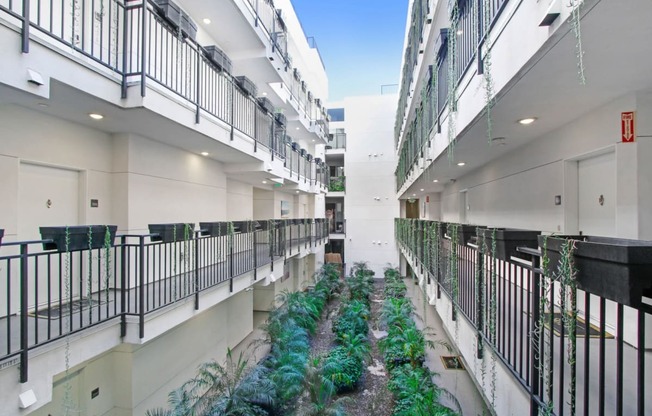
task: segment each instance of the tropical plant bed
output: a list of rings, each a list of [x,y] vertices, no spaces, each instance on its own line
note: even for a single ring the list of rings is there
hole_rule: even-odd
[[[371,309],[370,330],[368,336],[370,347],[370,356],[366,361],[363,375],[356,388],[349,392],[336,396],[344,399],[344,411],[347,416],[390,416],[393,411],[394,403],[391,392],[387,388],[388,378],[378,346],[379,340],[373,335],[379,331],[380,315],[384,298],[383,294],[385,282],[380,279],[375,279],[371,296],[370,309]],[[336,336],[332,329],[334,323],[337,319],[341,302],[341,298],[336,298],[329,305],[311,340],[311,355],[326,354],[334,348],[336,344],[335,340]],[[296,414],[306,414],[304,410],[306,398],[303,397],[297,410]]]

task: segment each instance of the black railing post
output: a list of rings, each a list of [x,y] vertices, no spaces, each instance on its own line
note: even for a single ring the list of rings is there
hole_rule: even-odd
[[[257,234],[256,230],[254,228],[253,235],[253,253],[254,273],[254,281],[257,280],[257,270],[258,266],[257,255],[257,238],[256,234]]]
[[[231,84],[231,98],[230,102],[231,106],[230,119],[230,141],[234,141],[234,124],[235,102],[235,84],[233,80],[228,80]]]
[[[234,263],[234,235],[230,232],[228,236],[229,250],[229,290],[231,294],[233,291]]]
[[[478,11],[477,15],[478,19],[477,26],[477,33],[478,33],[476,53],[477,59],[477,74],[481,76],[484,72],[484,66],[482,54],[482,49],[483,39],[485,34],[483,28],[484,30],[484,13],[483,6],[484,0],[477,0],[477,7],[476,5]]]
[[[139,338],[144,338],[145,312],[145,236],[140,236],[139,239],[139,305]]]
[[[28,380],[28,244],[23,242],[20,246],[20,324],[20,383],[26,383]]]
[[[30,0],[23,0],[22,4],[23,10],[22,22],[21,39],[21,53],[29,53],[29,47],[30,25]]]
[[[195,83],[196,81],[196,107],[195,120],[195,124],[200,124],[200,113],[201,91],[201,63],[202,59],[201,46],[197,45],[197,50],[196,48],[197,53],[196,74]]]
[[[147,52],[147,39],[148,35],[147,20],[147,6],[148,0],[142,0],[142,6],[141,27],[142,29],[141,42],[141,97],[146,97],[146,81],[147,67],[146,62]]]
[[[120,279],[121,285],[120,289],[121,307],[121,312],[120,317],[121,323],[120,327],[121,331],[121,336],[123,339],[126,335],[126,304],[127,278],[126,252],[127,248],[126,243],[126,239],[127,237],[123,235],[121,238],[121,275]]]
[[[477,346],[476,357],[479,359],[483,359],[483,339],[482,335],[484,330],[484,304],[483,300],[484,292],[484,256],[479,245],[477,252],[477,256],[476,260],[479,265],[478,270],[478,274],[476,277],[477,284],[476,305],[477,315],[476,313],[477,327]]]
[[[125,35],[128,33],[128,22],[131,11],[132,10],[125,5],[124,9],[123,24],[123,65],[122,72],[121,95],[122,100],[127,98],[127,84],[128,52],[128,40],[129,36]]]
[[[199,282],[199,240],[200,242],[199,236],[201,232],[195,232],[194,251],[194,277],[195,293],[194,297],[195,297],[194,304],[195,310],[199,310],[199,295],[200,291]]]
[[[536,398],[540,394],[541,379],[541,375],[537,359],[543,353],[544,339],[543,328],[536,328],[535,326],[540,324],[540,318],[541,314],[540,305],[541,298],[540,287],[540,279],[545,277],[539,271],[539,257],[532,254],[532,269],[533,287],[532,292],[533,296],[532,313],[532,327],[538,335],[538,339],[532,339],[530,347],[530,358],[531,356],[530,371],[532,375],[530,394],[530,416],[537,416],[539,413],[539,404]]]

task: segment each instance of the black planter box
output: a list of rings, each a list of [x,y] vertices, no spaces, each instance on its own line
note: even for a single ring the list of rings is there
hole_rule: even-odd
[[[194,41],[196,38],[197,29],[197,25],[187,13],[181,10],[180,29],[182,34]]]
[[[180,241],[184,241],[185,233],[186,223],[172,223],[168,224],[148,224],[150,234],[157,234],[150,237],[152,242],[160,242],[167,243]],[[189,232],[189,239],[194,238],[194,231],[195,223],[187,223],[190,229]]]
[[[205,56],[213,63],[222,71],[228,74],[231,74],[232,68],[232,63],[230,59],[221,49],[214,45],[203,47]]]
[[[256,221],[235,221],[233,222],[234,228],[234,232],[239,233],[246,233],[246,232],[259,230],[261,229],[260,224]]]
[[[469,241],[470,243],[472,239],[476,234],[477,225],[461,224],[457,224],[457,240],[459,244],[466,245]],[[452,237],[449,233],[449,225],[455,225],[451,223],[441,223],[442,231],[449,235],[452,239]]]
[[[103,248],[105,244],[106,225],[84,225],[80,226],[65,226],[39,227],[42,240],[52,240],[43,244],[43,250],[56,250],[60,252],[74,251]],[[113,247],[116,232],[118,227],[114,225],[108,225],[110,237],[110,243]],[[67,248],[66,245],[66,229],[67,227],[69,239]],[[89,229],[90,227],[91,240],[89,245]]]
[[[285,114],[281,113],[276,113],[275,116],[276,121],[279,125],[284,126],[286,126],[287,122],[287,118],[286,118]]]
[[[157,7],[159,14],[163,17],[177,29],[181,23],[181,10],[179,6],[174,2],[170,0],[154,0]]]
[[[495,229],[495,255],[498,259],[508,261],[512,256],[519,258],[529,260],[530,256],[516,250],[517,247],[527,247],[535,249],[538,247],[538,238],[540,231],[503,228],[482,228],[478,230],[477,245],[482,244],[483,237],[488,251],[484,254],[490,255],[492,250],[492,238]]]
[[[236,76],[235,81],[238,86],[242,91],[250,96],[255,97],[257,94],[257,88],[254,82],[245,76]]]
[[[260,107],[268,113],[271,114],[275,113],[274,112],[274,106],[272,102],[266,97],[258,97],[257,100]]]
[[[577,270],[577,282],[580,289],[638,309],[642,304],[642,296],[652,297],[652,241],[645,241],[593,236],[549,236],[547,240],[548,272],[556,272],[561,258],[560,252],[562,244],[569,239],[577,240],[573,254],[574,265]],[[538,236],[539,246],[543,248],[544,242],[544,236]]]
[[[1,246],[3,235],[4,237],[4,229],[0,229],[0,244]]]
[[[199,224],[200,228],[200,232],[202,236],[209,236],[214,237],[223,236],[227,235],[228,231],[228,222],[200,222]]]

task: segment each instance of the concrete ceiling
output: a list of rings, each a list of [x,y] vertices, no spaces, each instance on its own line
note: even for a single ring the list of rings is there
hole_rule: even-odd
[[[449,160],[445,152],[434,161],[428,172],[424,174],[402,194],[401,198],[432,192],[441,192],[445,183],[460,177],[497,158],[505,155],[537,138],[553,131],[617,98],[636,91],[648,91],[652,89],[652,59],[649,43],[652,38],[652,25],[648,24],[652,12],[652,2],[629,0],[616,1],[600,0],[586,5],[581,25],[587,84],[582,86],[577,77],[576,39],[567,21],[558,31],[507,85],[503,90],[498,92],[496,102],[492,110],[492,138],[505,137],[489,146],[487,135],[487,121],[484,115],[478,116],[464,131],[460,132],[454,151],[454,160]],[[528,126],[518,125],[517,120],[530,116],[538,117],[536,122]],[[467,162],[464,167],[457,167],[457,161]],[[435,178],[439,179],[438,183],[431,182]]]

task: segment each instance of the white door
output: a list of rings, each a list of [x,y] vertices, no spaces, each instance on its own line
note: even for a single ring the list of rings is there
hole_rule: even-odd
[[[18,241],[41,240],[39,226],[55,226],[78,225],[79,217],[78,213],[79,201],[79,171],[44,166],[26,163],[21,163],[19,173],[18,222]],[[33,257],[29,262],[29,274],[28,279],[29,295],[28,306],[30,310],[37,308],[48,302],[56,302],[60,297],[59,293],[64,290],[60,287],[58,256],[51,256],[50,263],[47,256],[38,256],[38,277],[34,272],[36,265]],[[13,292],[11,297],[12,301],[12,313],[19,309],[17,292]],[[64,269],[68,266],[76,277],[79,273],[78,268],[73,266],[76,261],[68,261],[67,265],[61,265]],[[29,246],[29,253],[36,253],[42,250],[41,245],[33,244]],[[13,287],[18,288],[19,274],[12,272]],[[71,289],[74,296],[79,290],[76,283]]]
[[[578,228],[583,235],[615,236],[615,211],[616,181],[615,152],[604,154],[578,161],[578,197],[579,201],[578,218]]]
[[[79,217],[78,211],[79,197],[79,172],[77,171],[25,163],[21,163],[20,167],[19,184],[18,240],[40,240],[39,226],[55,226],[78,225]]]

